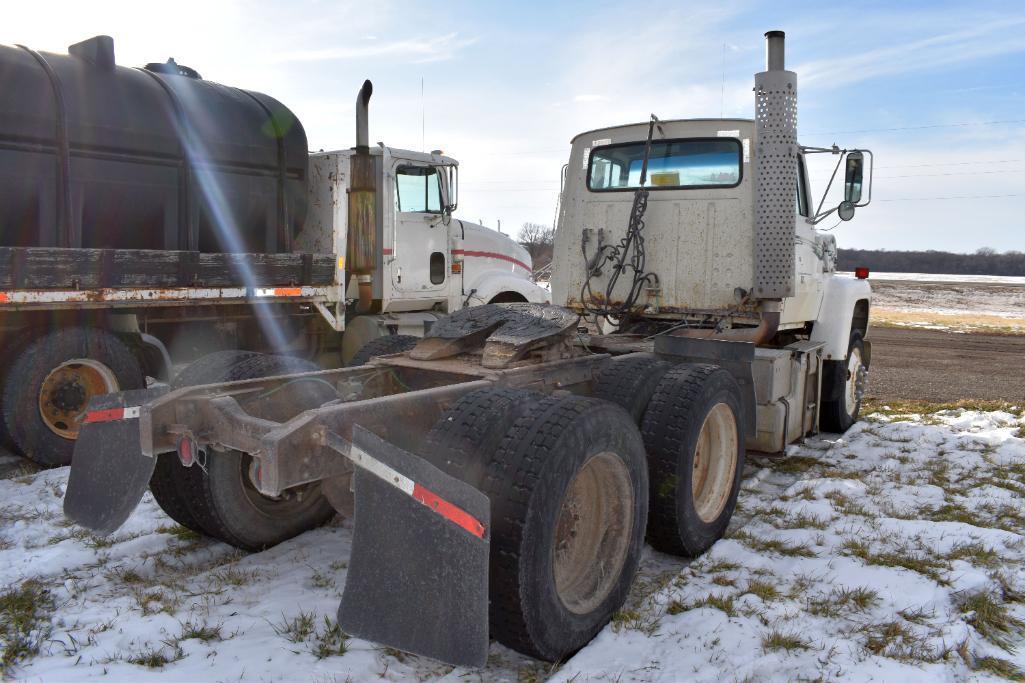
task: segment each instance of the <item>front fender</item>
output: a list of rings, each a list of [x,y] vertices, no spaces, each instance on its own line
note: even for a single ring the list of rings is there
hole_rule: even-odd
[[[871,297],[871,287],[867,281],[850,277],[832,276],[826,280],[824,291],[818,314],[812,329],[811,340],[825,342],[823,359],[844,361],[847,356],[851,331],[857,305],[863,301],[866,315],[870,309]],[[865,324],[867,329],[867,318]]]
[[[468,305],[479,305],[488,303],[497,295],[506,292],[514,292],[524,297],[527,302],[536,303],[550,303],[550,292],[527,279],[499,270],[489,270],[478,274],[474,281],[464,286],[464,290],[467,296]]]

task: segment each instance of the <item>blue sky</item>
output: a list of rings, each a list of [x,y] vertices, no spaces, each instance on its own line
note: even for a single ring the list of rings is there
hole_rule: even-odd
[[[440,149],[461,160],[460,216],[514,233],[524,221],[552,222],[559,176],[573,134],[594,128],[646,119],[651,112],[662,118],[752,117],[752,74],[764,67],[763,31],[780,28],[787,32],[787,66],[799,72],[799,132],[803,144],[871,148],[877,159],[874,203],[834,230],[841,246],[896,249],[1025,249],[1025,4],[1018,2],[863,2],[828,5],[822,2],[515,2],[267,2],[180,1],[162,16],[155,5],[132,3],[5,3],[0,43],[23,43],[41,50],[65,51],[67,44],[101,32],[114,36],[119,64],[138,65],[172,56],[213,80],[272,94],[296,112],[305,125],[312,149],[348,147],[354,143],[354,96],[364,77],[374,80],[370,139],[398,147]],[[814,167],[813,189],[821,190],[824,165]]]

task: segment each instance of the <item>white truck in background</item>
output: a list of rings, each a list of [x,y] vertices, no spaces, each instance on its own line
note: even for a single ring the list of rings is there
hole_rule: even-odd
[[[358,302],[345,321],[333,310],[324,310],[325,317],[342,335],[342,357],[347,363],[372,340],[387,336],[398,337],[372,347],[375,353],[403,351],[410,347],[438,317],[465,307],[491,303],[548,302],[548,292],[531,281],[532,263],[529,252],[507,235],[453,216],[458,204],[458,162],[436,150],[428,154],[388,147],[380,143],[374,148],[367,147],[379,189],[375,199],[377,215],[372,268],[349,279],[346,299]],[[302,251],[346,253],[348,240],[348,195],[351,191],[352,161],[364,141],[366,114],[364,95],[369,99],[369,80],[358,97],[358,143],[356,149],[311,154],[310,214],[296,241]],[[340,279],[348,273],[340,266]]]

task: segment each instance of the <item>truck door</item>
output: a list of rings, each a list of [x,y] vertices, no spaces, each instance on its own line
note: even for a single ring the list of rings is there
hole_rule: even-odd
[[[448,228],[445,224],[443,212],[444,202],[441,178],[442,169],[397,159],[394,173],[396,185],[395,192],[395,235],[392,268],[393,287],[407,298],[444,298],[449,270]]]

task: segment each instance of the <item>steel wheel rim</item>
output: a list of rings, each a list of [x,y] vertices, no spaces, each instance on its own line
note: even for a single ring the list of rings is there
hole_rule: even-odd
[[[77,439],[90,401],[93,397],[119,391],[119,384],[112,370],[102,363],[91,359],[72,359],[62,363],[50,371],[44,379],[39,392],[38,405],[42,421],[53,433],[63,438],[73,440]]]
[[[570,612],[587,615],[600,605],[615,588],[627,559],[634,522],[634,495],[629,471],[622,459],[610,452],[604,452],[590,458],[580,469],[566,490],[558,515],[553,548],[553,566],[556,591],[560,600]]]
[[[732,491],[737,465],[737,454],[738,442],[736,420],[732,410],[727,403],[717,403],[709,412],[702,424],[695,449],[692,473],[692,494],[697,515],[704,523],[712,523],[720,516]]]
[[[257,484],[259,477],[259,460],[246,453],[242,453],[240,460],[241,473],[244,495],[251,505],[264,516],[274,518],[287,517],[301,513],[315,503],[315,494],[319,484],[315,483],[299,485],[286,490],[278,497],[268,496],[259,491]],[[219,457],[216,453],[210,457]]]
[[[848,360],[845,388],[845,409],[848,415],[853,417],[856,413],[864,392],[866,381],[866,374],[865,367],[862,362],[861,351],[858,347],[853,347]]]

